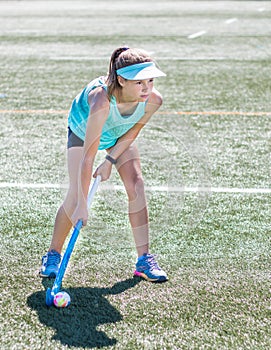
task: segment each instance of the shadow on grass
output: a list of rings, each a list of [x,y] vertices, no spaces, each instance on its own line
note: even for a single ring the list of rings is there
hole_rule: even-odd
[[[104,332],[97,330],[100,325],[114,323],[122,320],[122,316],[118,310],[109,303],[105,296],[118,294],[133,287],[140,282],[140,278],[135,277],[117,283],[110,288],[86,288],[82,287],[64,289],[71,295],[71,304],[68,308],[58,309],[53,306],[49,308],[45,305],[46,291],[39,291],[29,296],[27,300],[28,306],[35,310],[38,314],[41,323],[56,330],[56,333],[52,339],[60,341],[64,345],[77,347],[92,348],[100,348],[115,345],[117,341],[108,337]],[[47,280],[42,283],[46,289],[51,286]]]

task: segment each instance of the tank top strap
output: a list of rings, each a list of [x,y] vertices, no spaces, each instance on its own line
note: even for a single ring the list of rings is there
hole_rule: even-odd
[[[110,101],[111,104],[115,106],[117,105],[117,102],[115,96],[112,95]],[[106,83],[105,85],[104,83],[101,87],[107,92],[108,91]]]

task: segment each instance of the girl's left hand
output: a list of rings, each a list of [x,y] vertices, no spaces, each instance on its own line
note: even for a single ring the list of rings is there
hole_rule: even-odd
[[[101,181],[105,181],[108,180],[111,174],[112,169],[112,165],[109,161],[105,160],[102,164],[98,166],[93,175],[94,178],[96,178],[98,174],[99,175],[101,176]]]

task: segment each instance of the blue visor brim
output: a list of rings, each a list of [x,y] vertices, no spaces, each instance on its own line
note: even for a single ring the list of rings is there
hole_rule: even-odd
[[[164,73],[159,69],[155,66],[154,62],[143,62],[145,63],[141,63],[128,66],[121,68],[116,71],[118,75],[128,80],[144,80],[159,77],[166,76],[166,74]]]

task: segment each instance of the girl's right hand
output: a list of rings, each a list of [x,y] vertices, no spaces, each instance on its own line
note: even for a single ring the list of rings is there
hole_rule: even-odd
[[[99,175],[101,176],[101,181],[105,181],[108,180],[111,174],[112,168],[112,164],[107,160],[105,160],[98,166],[93,175],[94,179],[95,178]]]
[[[74,212],[71,217],[71,220],[74,227],[80,219],[81,220],[83,221],[83,226],[86,226],[88,218],[88,214],[87,205],[80,205],[78,204]]]

